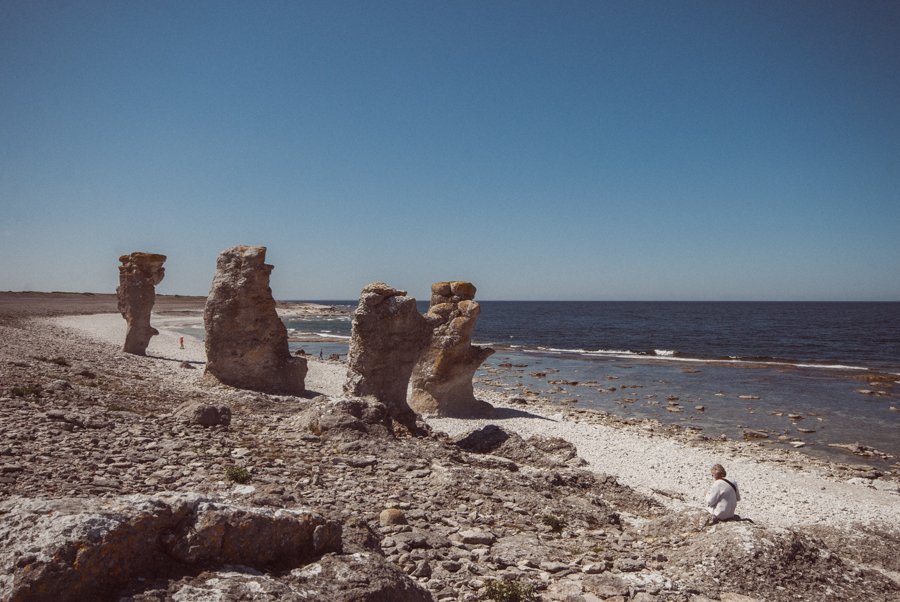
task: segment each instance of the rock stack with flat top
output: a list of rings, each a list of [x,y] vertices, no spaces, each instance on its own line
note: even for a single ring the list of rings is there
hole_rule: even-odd
[[[407,389],[414,365],[428,344],[431,336],[431,328],[425,318],[418,312],[415,299],[406,293],[381,282],[374,282],[362,289],[358,306],[353,316],[351,341],[349,350],[347,379],[344,385],[344,392],[351,396],[372,396],[384,404],[392,418],[409,427],[414,427],[416,416],[407,403]]]
[[[484,415],[492,411],[492,406],[475,398],[472,381],[475,372],[485,359],[494,353],[493,349],[471,345],[471,338],[481,307],[474,300],[476,289],[470,282],[453,281],[433,283],[431,302],[425,317],[433,331],[430,344],[415,366],[411,378],[412,391],[409,400],[410,407],[419,413],[452,416],[471,416]]]
[[[241,388],[277,394],[300,395],[305,391],[306,359],[290,356],[286,328],[278,315],[269,284],[270,274],[274,266],[265,263],[266,246],[236,246],[220,253],[217,260],[217,269],[205,307],[204,318],[206,333],[205,345],[207,358],[206,375],[222,383]]]
[[[146,350],[152,336],[160,333],[150,325],[150,318],[155,299],[155,286],[161,282],[165,273],[163,265],[166,259],[165,255],[141,252],[119,256],[119,285],[116,290],[118,301],[118,309],[127,322],[127,331],[123,351],[138,355],[146,355]]]

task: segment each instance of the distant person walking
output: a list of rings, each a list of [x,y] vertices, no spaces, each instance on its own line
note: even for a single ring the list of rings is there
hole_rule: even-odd
[[[741,498],[736,482],[725,478],[727,473],[723,466],[715,463],[710,470],[714,481],[706,497],[706,503],[710,512],[713,516],[712,523],[735,519],[736,504]]]
[[[179,338],[179,347],[180,349],[184,349],[184,338],[185,337],[181,336]]]

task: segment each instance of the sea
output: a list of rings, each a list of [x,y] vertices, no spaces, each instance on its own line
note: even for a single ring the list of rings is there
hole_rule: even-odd
[[[515,396],[538,397],[552,404],[606,411],[627,418],[651,418],[696,429],[711,437],[742,438],[748,430],[768,434],[760,443],[783,447],[803,442],[802,452],[831,459],[891,467],[900,462],[900,302],[556,302],[480,301],[481,310],[473,342],[496,349],[476,375],[480,385]],[[320,342],[291,343],[314,355],[347,354],[351,325],[350,315],[285,320],[291,337],[316,336]],[[862,458],[833,445],[859,444],[892,457]],[[356,301],[319,300],[314,303],[355,308]],[[418,304],[421,312],[427,311],[427,302]]]

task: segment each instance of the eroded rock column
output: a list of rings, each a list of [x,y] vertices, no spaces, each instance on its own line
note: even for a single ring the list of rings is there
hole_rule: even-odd
[[[298,395],[304,393],[307,364],[306,359],[290,356],[286,328],[277,314],[269,283],[273,266],[265,263],[266,246],[236,246],[220,253],[217,260],[217,269],[205,307],[204,318],[206,333],[205,345],[207,358],[206,375],[226,384],[241,388],[279,394]]]
[[[432,287],[432,295],[429,309],[425,317],[434,330],[430,345],[414,367],[411,379],[411,392],[408,405],[419,413],[458,416],[484,415],[492,410],[492,406],[475,398],[472,381],[475,372],[485,359],[494,353],[493,349],[471,345],[471,337],[481,307],[474,300],[476,289],[470,282],[436,282]]]
[[[407,403],[407,391],[413,367],[430,340],[432,330],[425,318],[417,311],[415,298],[407,296],[406,292],[377,281],[368,285],[362,289],[358,306],[354,314],[348,360],[349,365],[344,390],[348,396],[373,396],[385,405],[391,417],[410,428],[415,428],[415,415]]]
[[[118,301],[118,309],[127,322],[127,330],[123,351],[139,355],[145,355],[151,337],[160,333],[150,325],[151,312],[155,301],[155,286],[161,282],[165,273],[163,265],[166,259],[165,255],[141,252],[119,256],[119,285],[116,290]]]

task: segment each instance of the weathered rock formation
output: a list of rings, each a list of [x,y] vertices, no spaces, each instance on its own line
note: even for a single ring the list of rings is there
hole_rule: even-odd
[[[430,340],[431,328],[423,316],[417,311],[415,299],[406,295],[406,291],[399,290],[377,281],[364,287],[352,323],[352,336],[349,350],[347,379],[343,389],[346,394],[352,396],[373,396],[386,406],[391,417],[403,424],[412,427],[415,422],[415,414],[407,404],[407,390],[413,367]]]
[[[494,353],[493,349],[471,345],[471,337],[481,307],[474,300],[476,289],[470,282],[438,282],[432,285],[432,295],[429,309],[425,317],[433,330],[431,343],[414,368],[411,380],[412,390],[408,404],[419,413],[455,416],[482,415],[491,412],[492,406],[474,397],[472,380],[475,372],[485,359]]]
[[[155,286],[161,282],[166,271],[162,266],[166,259],[166,255],[139,252],[120,256],[119,260],[122,264],[119,268],[119,285],[117,289],[118,309],[127,322],[127,331],[123,350],[128,353],[145,355],[151,337],[160,333],[150,325],[150,318],[155,299]]]
[[[206,374],[222,383],[242,388],[278,394],[298,395],[304,393],[307,364],[306,359],[290,356],[286,328],[278,316],[269,284],[270,273],[274,267],[265,263],[266,248],[259,246],[237,246],[221,252],[217,260],[217,269],[207,301],[204,316],[206,335],[205,343],[207,359]]]

